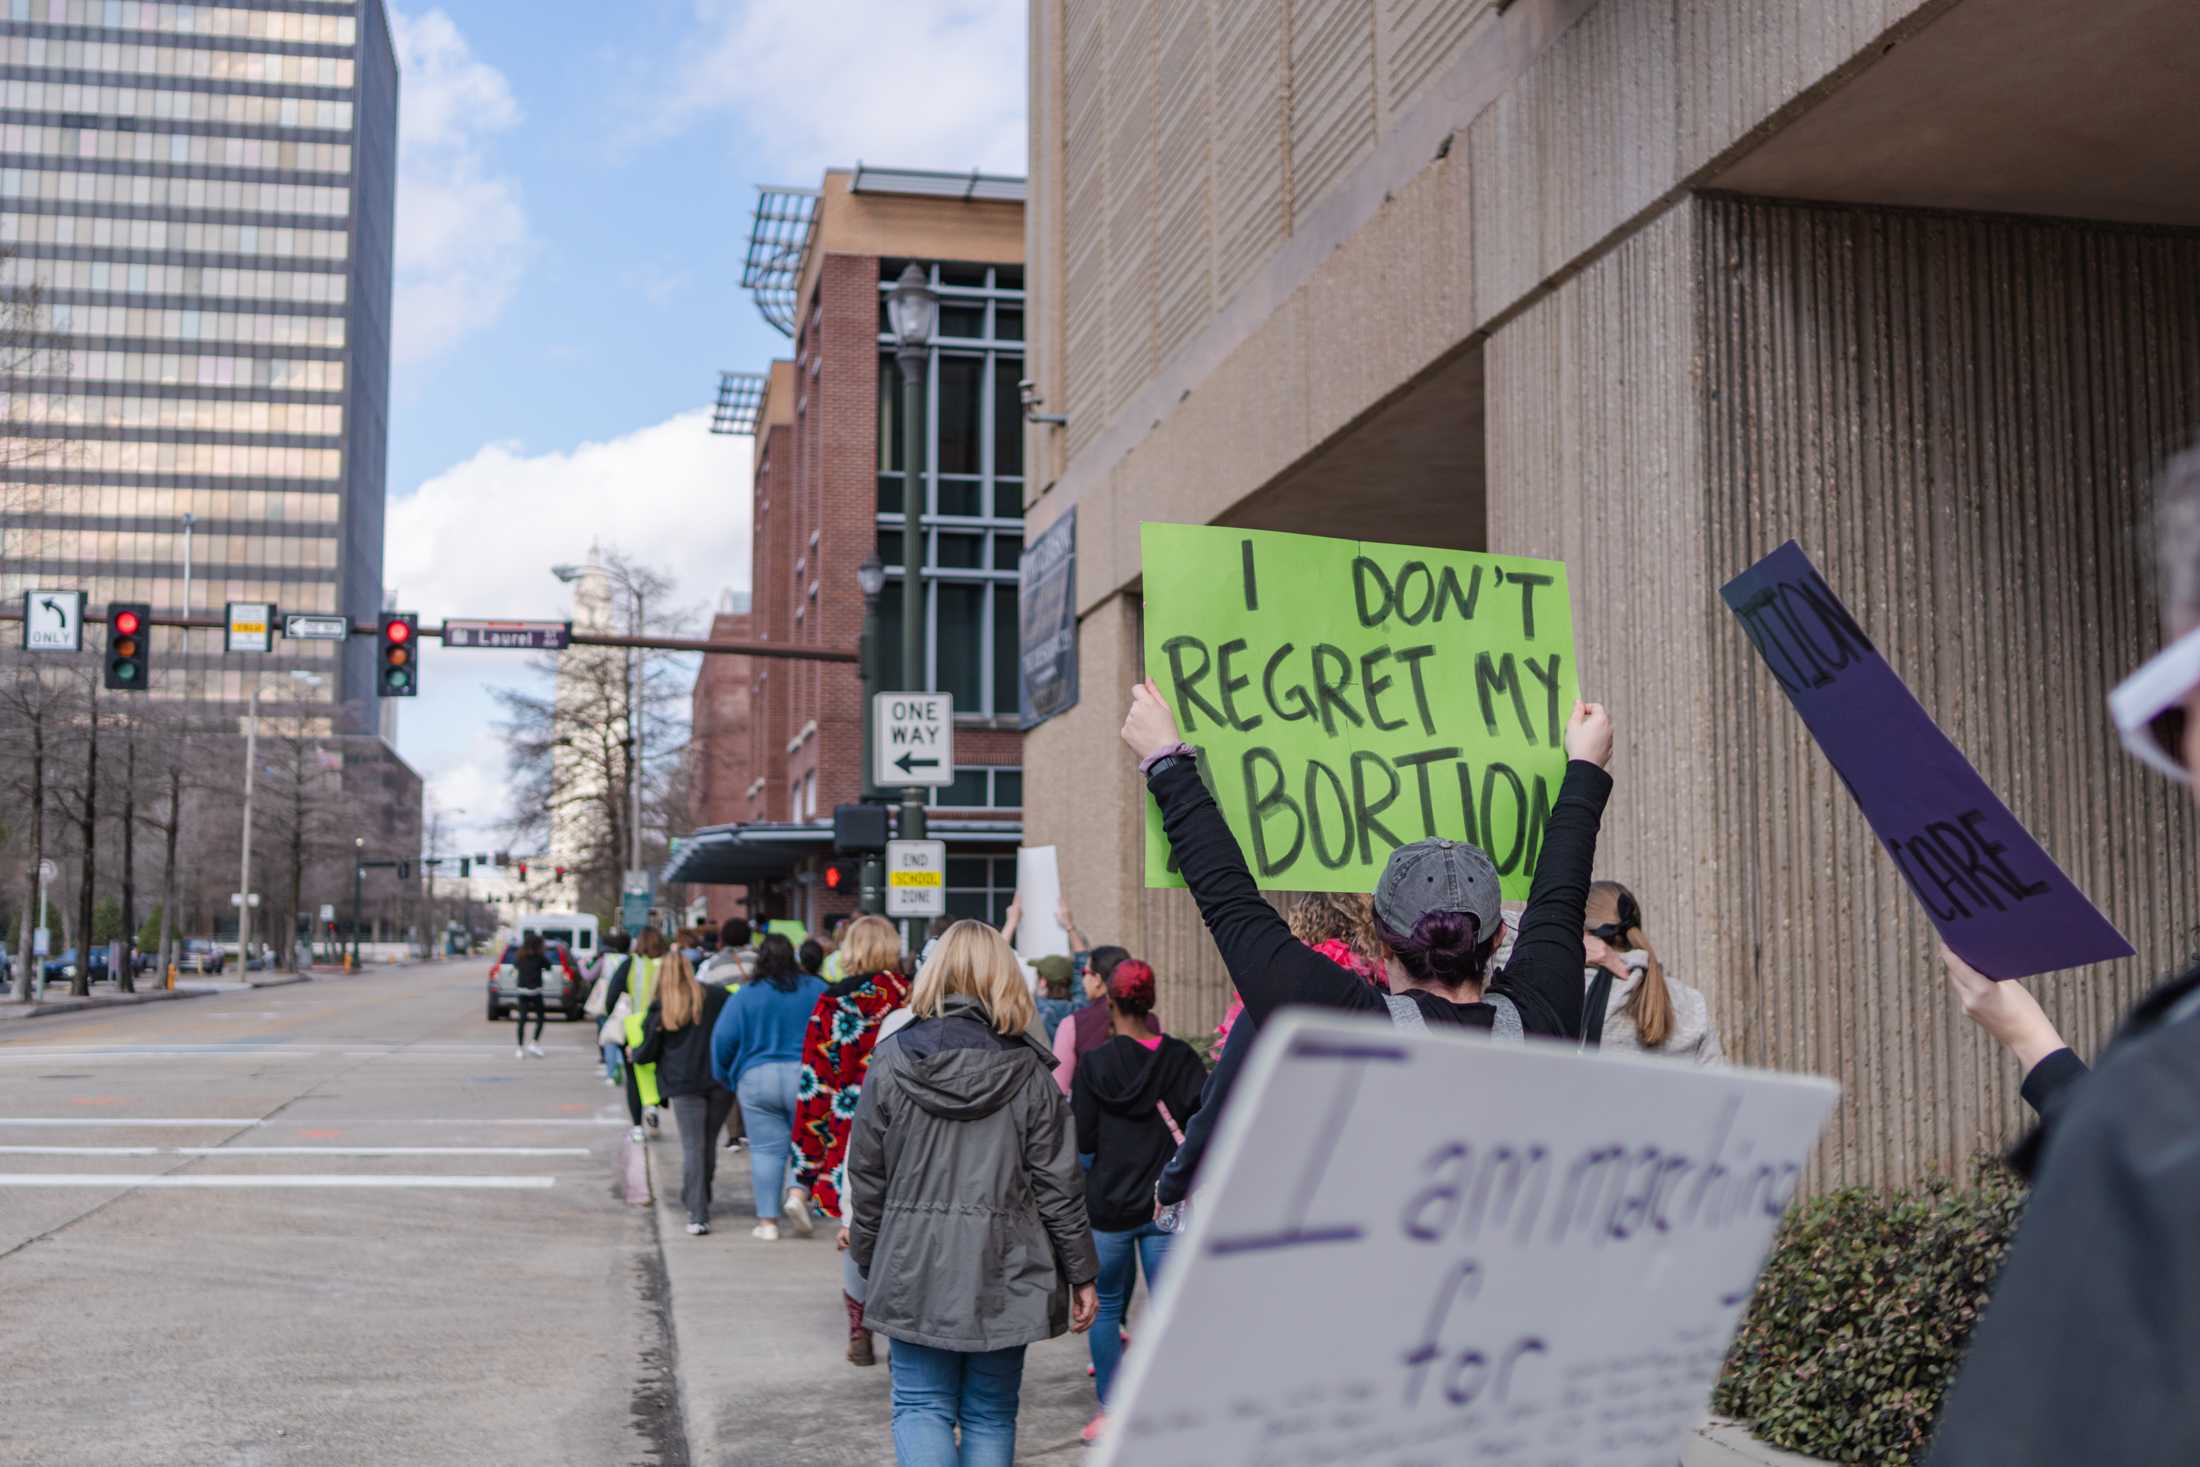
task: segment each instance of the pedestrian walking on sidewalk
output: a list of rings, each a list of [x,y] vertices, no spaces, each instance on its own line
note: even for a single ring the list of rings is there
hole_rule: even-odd
[[[1092,949],[1082,980],[1084,1000],[1049,1039],[1057,1065],[1053,1078],[1065,1099],[1071,1092],[1076,1065],[1083,1055],[1107,1042],[1112,1033],[1106,999],[1108,982],[1116,966],[1130,957],[1128,950],[1112,944]],[[1159,1020],[1149,1015],[1154,1035],[1162,1032]]]
[[[852,1127],[844,1181],[854,1200],[849,1247],[869,1287],[865,1322],[892,1341],[892,1435],[901,1467],[1008,1467],[1013,1460],[1025,1349],[1030,1343],[1089,1328],[1096,1314],[1098,1268],[1069,1113],[1051,1079],[1052,1056],[1032,1032],[1033,1002],[1013,952],[991,927],[966,919],[942,936],[914,984],[909,1023],[875,1047]]]
[[[542,993],[545,973],[550,965],[541,933],[527,933],[515,959],[517,1035],[516,1058],[524,1059],[530,1052],[539,1057],[544,1053],[540,1045],[546,1014]],[[534,1017],[535,1029],[533,1043],[527,1039],[526,1026],[530,1010]]]
[[[717,1154],[716,1138],[733,1106],[733,1095],[711,1077],[710,1047],[716,1021],[729,998],[724,988],[699,984],[683,953],[675,949],[662,961],[656,994],[644,1016],[643,1039],[631,1056],[635,1063],[656,1066],[659,1089],[672,1111],[678,1128],[682,1153],[682,1197],[689,1235],[708,1234]]]
[[[2019,981],[1994,982],[1943,946],[1943,962],[1964,1010],[2025,1067],[2022,1094],[2041,1119],[2011,1160],[2033,1185],[2024,1216],[1939,1418],[1928,1461],[1932,1467],[2012,1467],[2016,1464],[2189,1464],[2200,1460],[2200,1393],[2192,1389],[2192,1362],[2200,1357],[2200,1025],[2200,962],[2141,1000],[2090,1073]],[[2158,549],[2165,647],[2114,691],[2109,704],[2128,751],[2200,799],[2193,771],[2200,766],[2200,449],[2173,459],[2159,483]],[[2190,852],[2170,850],[2164,859],[2190,861]]]
[[[1132,958],[1116,965],[1109,983],[1110,1039],[1080,1060],[1071,1095],[1078,1153],[1089,1159],[1085,1195],[1099,1263],[1097,1320],[1088,1337],[1100,1409],[1082,1433],[1088,1443],[1098,1438],[1123,1350],[1122,1327],[1139,1270],[1143,1268],[1150,1297],[1158,1285],[1160,1267],[1173,1237],[1156,1223],[1155,1184],[1183,1137],[1182,1127],[1198,1110],[1207,1071],[1195,1051],[1182,1040],[1152,1033],[1146,1022],[1156,1000],[1155,974],[1149,964]]]
[[[837,951],[848,976],[826,988],[815,1004],[804,1039],[793,1140],[797,1169],[795,1187],[788,1196],[788,1213],[814,1206],[847,1224],[844,1172],[849,1132],[881,1025],[890,1013],[907,1005],[911,984],[898,970],[901,956],[899,933],[884,917],[863,915],[846,930]],[[849,1329],[847,1358],[852,1365],[868,1366],[876,1362],[870,1333],[864,1326],[865,1284],[851,1257],[843,1255],[843,1291]]]
[[[758,1222],[752,1234],[765,1241],[777,1241],[783,1201],[791,1180],[789,1167],[804,1035],[824,983],[800,970],[793,945],[785,935],[773,933],[762,939],[755,976],[728,999],[714,1025],[710,1064],[716,1082],[736,1095],[748,1140]],[[790,1210],[786,1221],[805,1237],[815,1227],[806,1202]]]
[[[597,1022],[599,1048],[603,1058],[606,1084],[618,1088],[624,1085],[623,1013],[613,1022],[613,1014],[625,992],[627,972],[632,960],[629,954],[630,939],[623,929],[614,929],[605,936],[604,948],[597,960],[597,977],[584,1008],[584,1013]]]

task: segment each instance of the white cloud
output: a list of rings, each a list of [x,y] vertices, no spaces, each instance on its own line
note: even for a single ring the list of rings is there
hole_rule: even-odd
[[[753,0],[695,0],[695,26],[681,46],[670,82],[650,102],[651,119],[659,129],[676,130],[723,110],[737,114],[759,155],[784,174],[760,182],[804,183],[828,165],[856,162],[1024,174],[1026,168],[1027,12],[1024,0]]]
[[[674,581],[677,606],[698,611],[697,636],[723,591],[749,588],[751,440],[708,433],[709,410],[696,409],[606,441],[532,454],[513,444],[489,444],[389,505],[384,578],[404,607],[431,623],[456,616],[568,619],[572,591],[549,572],[555,563],[583,560],[597,544],[650,564]],[[432,800],[467,814],[456,822],[462,843],[480,847],[503,815],[504,757],[494,731],[493,688],[530,682],[529,658],[514,652],[449,650],[433,644],[423,653],[420,697],[401,709],[400,747],[428,781]]]
[[[512,298],[533,248],[516,178],[495,168],[490,140],[520,123],[521,114],[505,75],[476,57],[455,23],[441,8],[413,14],[390,13],[401,76],[397,220],[395,244],[394,358],[401,364],[425,361],[496,318]]]

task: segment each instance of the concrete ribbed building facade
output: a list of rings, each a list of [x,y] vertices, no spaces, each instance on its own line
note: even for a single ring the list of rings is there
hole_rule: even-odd
[[[1188,898],[1141,885],[1142,801],[1115,739],[1125,689],[1140,672],[1140,521],[1212,522],[1554,556],[1569,563],[1585,691],[1614,705],[1622,736],[1599,871],[1634,887],[1668,966],[1709,993],[1730,1052],[1748,1063],[1831,1074],[1846,1087],[1815,1181],[1893,1182],[1959,1167],[2017,1126],[2016,1077],[1948,1000],[1922,914],[1715,593],[1721,582],[1788,537],[1799,538],[1933,714],[2052,853],[2134,940],[2140,956],[2034,985],[2082,1053],[2095,1052],[2129,1003],[2184,957],[2199,908],[2188,807],[2117,752],[2102,698],[2155,644],[2143,523],[2152,470],[2200,428],[2200,192],[2175,131],[2177,58],[2200,46],[2200,18],[2159,0],[2110,0],[2077,16],[2037,0],[1859,0],[1767,5],[1727,0],[1515,0],[1511,5],[1312,0],[1160,5],[1038,0],[1032,5],[1031,376],[1062,424],[1030,428],[1030,534],[1076,507],[1082,701],[1029,735],[1025,839],[1058,842],[1082,925],[1154,958],[1179,1030],[1219,1014],[1226,985]]]

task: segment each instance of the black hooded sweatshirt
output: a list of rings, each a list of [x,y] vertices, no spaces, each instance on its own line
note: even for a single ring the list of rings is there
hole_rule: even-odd
[[[1154,1184],[1178,1144],[1157,1106],[1165,1102],[1180,1129],[1198,1109],[1206,1072],[1195,1051],[1182,1040],[1164,1036],[1152,1051],[1136,1040],[1118,1034],[1079,1059],[1071,1090],[1079,1153],[1094,1157],[1087,1178],[1087,1204],[1093,1229],[1112,1232],[1135,1228],[1154,1219]]]

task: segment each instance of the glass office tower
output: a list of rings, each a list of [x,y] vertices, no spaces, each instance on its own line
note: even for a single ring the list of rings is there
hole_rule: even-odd
[[[398,77],[382,0],[0,0],[0,281],[37,288],[60,360],[0,382],[0,596],[34,585],[85,588],[95,610],[111,600],[147,600],[168,611],[188,604],[201,612],[243,599],[370,620],[381,605]],[[278,643],[268,656],[223,656],[219,631],[162,631],[155,645],[154,693],[241,708],[253,685],[280,683],[280,698],[322,702],[330,733],[374,732],[370,643]],[[318,690],[281,676],[293,668],[322,674]]]

